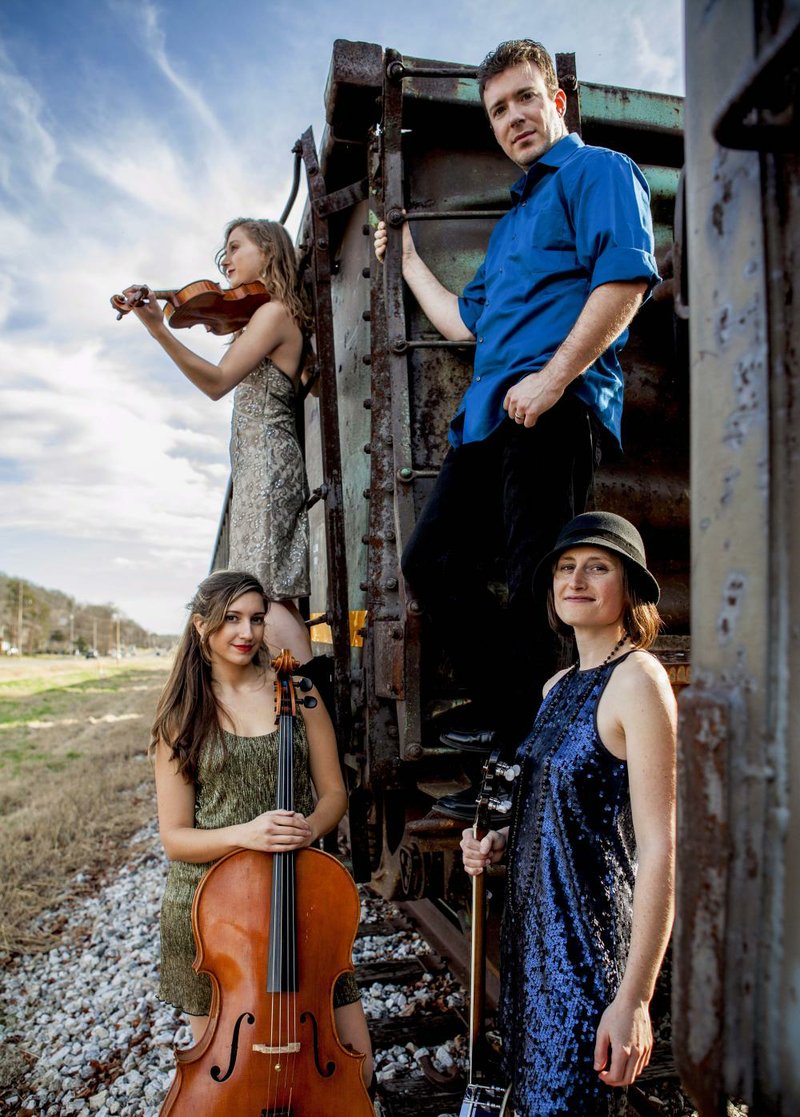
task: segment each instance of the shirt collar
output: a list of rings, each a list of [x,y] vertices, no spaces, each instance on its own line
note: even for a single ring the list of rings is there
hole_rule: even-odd
[[[528,169],[510,188],[513,201],[518,202],[524,195],[541,176],[540,167],[557,169],[570,159],[578,148],[584,146],[582,139],[575,133],[568,133],[541,156]]]

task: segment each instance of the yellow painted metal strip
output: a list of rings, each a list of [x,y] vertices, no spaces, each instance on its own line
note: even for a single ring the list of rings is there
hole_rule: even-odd
[[[367,614],[366,610],[350,610],[349,615],[350,643],[352,647],[363,647],[363,639],[357,632],[366,625]],[[324,622],[313,626],[310,631],[312,643],[329,644],[334,643],[330,626]],[[312,612],[309,619],[314,620],[323,614],[319,612]]]

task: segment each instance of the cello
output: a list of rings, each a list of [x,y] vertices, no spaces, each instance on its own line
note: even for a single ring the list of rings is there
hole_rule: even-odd
[[[197,946],[194,968],[209,975],[213,989],[208,1027],[196,1046],[176,1052],[177,1070],[159,1117],[373,1117],[374,1111],[360,1071],[365,1057],[342,1046],[334,1024],[333,987],[338,975],[353,968],[351,954],[360,914],[360,902],[353,878],[336,858],[314,847],[274,854],[246,850],[233,851],[214,864],[198,884],[192,907],[192,925]],[[299,665],[286,650],[271,663],[276,672],[276,712],[279,723],[277,809],[293,810],[293,725],[298,705],[315,705],[316,698],[296,696],[292,675]],[[312,683],[303,679],[298,689],[308,691]]]

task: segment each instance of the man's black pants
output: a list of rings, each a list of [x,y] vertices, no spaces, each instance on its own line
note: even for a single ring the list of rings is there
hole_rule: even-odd
[[[457,676],[475,705],[476,729],[497,728],[511,745],[527,733],[540,701],[542,685],[555,669],[556,640],[547,623],[545,601],[532,599],[531,579],[538,561],[552,546],[562,526],[585,509],[597,458],[597,423],[579,399],[567,394],[529,430],[507,418],[489,438],[448,451],[435,485],[402,556],[403,573],[431,619]],[[504,561],[508,595],[507,606],[488,585],[488,572],[498,556]],[[489,677],[497,684],[490,693]]]

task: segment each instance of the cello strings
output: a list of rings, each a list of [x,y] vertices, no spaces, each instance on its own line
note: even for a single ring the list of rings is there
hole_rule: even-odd
[[[280,924],[280,975],[282,996],[281,1005],[282,1009],[280,1025],[281,1047],[291,1041],[289,1023],[291,994],[286,981],[285,953],[287,948],[287,889],[290,855],[280,855],[281,895]],[[282,809],[291,809],[291,714],[285,713],[281,719],[280,748],[280,796],[278,806]],[[279,1057],[279,1062],[281,1077],[286,1080],[288,1055]],[[290,680],[284,680],[282,684],[284,695],[284,708],[288,707],[288,689],[291,685]]]
[[[292,963],[294,947],[294,892],[295,854],[291,852],[282,857],[283,905],[281,913],[283,924],[281,938],[282,960],[282,976],[287,986],[287,995],[285,999],[285,1040],[288,1046],[296,1042],[296,984],[293,979]],[[284,731],[281,736],[283,771],[281,806],[287,810],[294,810],[293,783],[293,720],[291,714],[283,722]],[[281,1060],[285,1082],[289,1084],[290,1098],[296,1059],[295,1053],[287,1053],[286,1058]],[[293,684],[289,678],[285,683],[288,709],[289,689]]]
[[[298,1040],[298,1025],[297,1014],[298,992],[296,956],[296,937],[297,933],[296,912],[296,857],[294,852],[287,861],[287,888],[286,919],[287,923],[285,941],[288,954],[287,963],[287,977],[293,993],[291,999],[291,1016],[289,1032],[289,1039],[292,1044],[296,1044]],[[287,775],[286,802],[288,809],[294,810],[294,754],[293,725],[290,721],[287,742]],[[293,1052],[291,1060],[290,1099],[292,1097],[297,1056]],[[293,684],[290,679],[287,685],[292,688]],[[287,1077],[290,1070],[287,1064]]]
[[[283,994],[283,926],[285,898],[284,885],[284,859],[282,854],[276,852],[272,858],[273,882],[272,892],[271,931],[269,951],[270,973],[269,987],[272,991],[269,1046],[279,1051],[283,1046],[283,1017],[285,1000]],[[284,707],[283,683],[279,681],[281,700],[279,704],[279,734],[278,765],[276,785],[276,809],[285,808],[285,774],[287,718]],[[268,1090],[271,1095],[273,1088],[272,1081],[274,1072],[276,1076],[274,1091],[274,1108],[277,1108],[280,1088],[283,1060],[279,1053],[269,1054]]]

